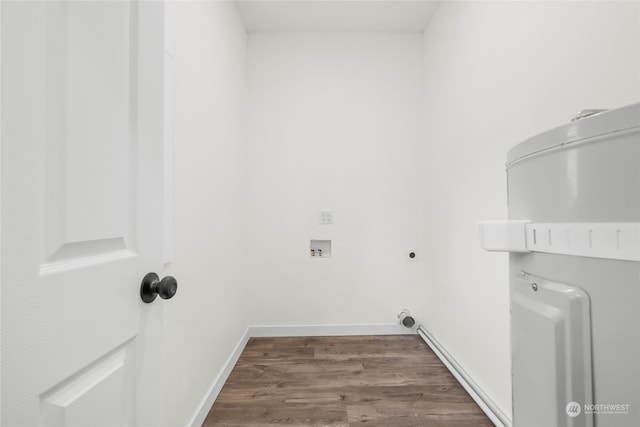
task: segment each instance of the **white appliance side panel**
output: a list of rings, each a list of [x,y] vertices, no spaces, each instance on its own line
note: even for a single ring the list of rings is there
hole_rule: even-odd
[[[589,296],[581,288],[553,282],[523,273],[512,287],[512,354],[514,425],[521,427],[557,426],[576,427],[593,427],[593,415],[584,414],[584,405],[593,403],[590,314]],[[572,411],[567,410],[574,402]],[[577,405],[579,413],[575,409]]]

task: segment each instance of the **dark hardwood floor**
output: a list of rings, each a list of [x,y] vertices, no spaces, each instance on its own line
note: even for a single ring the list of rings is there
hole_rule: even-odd
[[[394,336],[251,338],[204,423],[203,427],[237,427],[304,426],[349,427],[361,426],[382,427],[472,427],[494,426],[491,422],[430,349],[419,337],[411,335]]]

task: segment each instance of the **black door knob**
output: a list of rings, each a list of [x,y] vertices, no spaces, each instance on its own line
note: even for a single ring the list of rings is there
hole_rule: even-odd
[[[173,297],[177,291],[177,280],[171,276],[167,276],[160,280],[157,274],[152,272],[145,275],[140,287],[140,295],[142,300],[146,303],[150,303],[154,301],[158,295],[163,299],[169,299]]]

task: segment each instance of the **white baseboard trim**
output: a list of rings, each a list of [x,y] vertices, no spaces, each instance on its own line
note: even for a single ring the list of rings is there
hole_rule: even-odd
[[[291,325],[269,326],[253,326],[249,327],[249,335],[252,337],[275,337],[298,336],[342,336],[365,335],[385,335],[416,334],[415,328],[410,329],[406,328],[399,324],[394,323],[392,324],[362,324],[340,325]]]
[[[417,329],[417,333],[427,344],[479,406],[497,427],[512,427],[512,422],[484,392],[471,377],[444,348],[424,326],[420,325]]]
[[[365,335],[385,335],[416,334],[415,328],[408,329],[398,324],[365,324],[343,325],[295,325],[273,326],[252,326],[248,327],[210,387],[191,418],[186,425],[190,427],[201,427],[206,417],[250,338],[255,337],[315,336],[342,336]]]
[[[201,427],[205,419],[208,414],[226,381],[234,367],[251,336],[249,334],[249,329],[247,329],[232,352],[219,373],[212,383],[204,397],[201,401],[196,410],[186,425],[190,427]]]

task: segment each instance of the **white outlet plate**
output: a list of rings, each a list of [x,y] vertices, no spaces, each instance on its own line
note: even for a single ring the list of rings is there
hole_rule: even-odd
[[[321,210],[319,216],[319,223],[322,224],[333,224],[333,211],[331,210]]]

